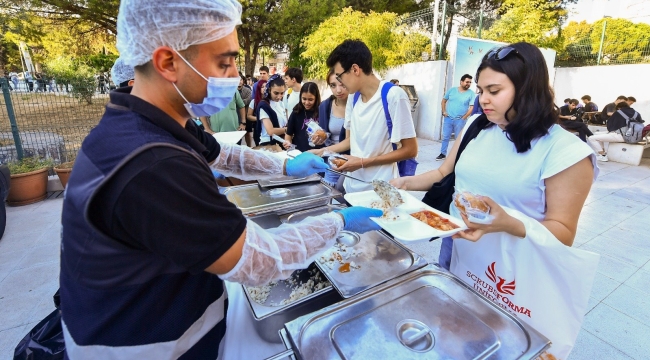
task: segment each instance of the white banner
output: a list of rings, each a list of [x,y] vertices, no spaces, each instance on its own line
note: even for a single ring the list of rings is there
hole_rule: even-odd
[[[19,47],[20,50],[24,60],[27,72],[28,71],[30,71],[33,75],[35,71],[33,63],[30,55],[29,50],[25,42],[20,42]]]

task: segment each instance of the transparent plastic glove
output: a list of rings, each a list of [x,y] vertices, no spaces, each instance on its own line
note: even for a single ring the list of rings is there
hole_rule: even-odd
[[[288,278],[295,270],[307,268],[322,252],[333,246],[339,233],[343,228],[343,219],[336,212],[313,217],[309,217],[297,224],[283,224],[277,228],[266,230],[249,220],[246,229],[246,236],[241,258],[231,271],[218,277],[222,279],[235,282],[250,286],[265,285],[272,281]]]
[[[329,165],[320,157],[308,152],[306,152],[297,156],[293,159],[289,159],[286,164],[286,174],[289,176],[305,177],[317,173],[322,172],[329,168]]]
[[[254,150],[246,146],[242,146],[234,144],[221,144],[221,149],[218,158],[210,165],[211,169],[215,170],[227,177],[234,177],[243,180],[254,180],[281,176],[283,173],[283,168],[285,160],[282,156],[270,152]]]
[[[356,207],[350,207],[339,211],[338,213],[344,217],[345,221],[345,225],[344,229],[352,232],[363,233],[374,230],[379,230],[380,226],[371,220],[370,217],[380,217],[384,214],[382,210],[358,206]]]

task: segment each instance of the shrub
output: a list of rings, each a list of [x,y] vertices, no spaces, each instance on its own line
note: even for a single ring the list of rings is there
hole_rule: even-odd
[[[14,175],[26,173],[50,167],[53,165],[52,161],[48,159],[41,159],[33,157],[26,157],[19,161],[6,163],[9,168],[10,173]]]

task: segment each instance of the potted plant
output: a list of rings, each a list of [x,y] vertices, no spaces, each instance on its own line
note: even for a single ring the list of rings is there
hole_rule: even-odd
[[[6,203],[11,206],[20,206],[34,203],[43,200],[47,195],[48,171],[52,164],[50,160],[46,160],[29,157],[20,161],[7,163],[11,174],[10,179],[10,188]]]
[[[65,188],[71,173],[74,164],[74,160],[69,162],[61,163],[61,164],[54,166],[54,170],[58,176],[60,180],[62,186]]]

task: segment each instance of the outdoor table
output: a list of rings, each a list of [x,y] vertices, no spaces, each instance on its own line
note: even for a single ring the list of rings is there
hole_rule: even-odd
[[[287,349],[282,343],[270,343],[263,340],[254,328],[253,321],[248,303],[243,292],[243,288],[240,284],[224,281],[228,294],[227,328],[225,337],[222,343],[221,359],[266,359]]]

